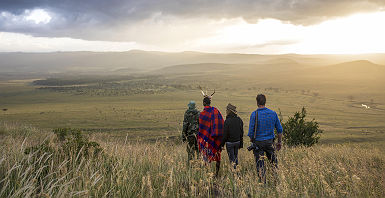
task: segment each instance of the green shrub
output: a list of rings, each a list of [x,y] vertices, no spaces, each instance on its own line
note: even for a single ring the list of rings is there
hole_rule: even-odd
[[[50,194],[54,197],[73,197],[74,195],[70,193],[63,195],[63,184],[66,188],[79,178],[79,171],[89,168],[94,172],[86,177],[92,177],[96,170],[107,177],[112,178],[113,171],[113,166],[117,163],[115,159],[106,155],[98,143],[90,141],[84,136],[80,130],[68,128],[59,128],[52,131],[57,136],[53,138],[47,138],[40,143],[31,147],[27,147],[24,151],[24,157],[18,159],[12,167],[8,166],[7,172],[3,171],[4,167],[0,159],[0,178],[8,178],[0,180],[0,197],[52,197],[45,195]],[[80,182],[80,184],[71,187],[80,191],[85,184]],[[97,170],[100,168],[104,170],[101,171]],[[89,195],[92,197],[99,197],[97,196]]]
[[[318,142],[320,136],[319,136],[323,131],[319,128],[319,124],[314,119],[310,121],[306,121],[305,118],[307,114],[305,108],[303,107],[301,112],[296,112],[293,117],[289,117],[287,121],[284,123],[282,125],[284,132],[284,141],[285,141],[287,145],[292,146],[304,145],[305,146],[311,146]]]
[[[26,147],[25,153],[28,154],[35,152],[48,153],[50,154],[55,153],[68,157],[73,156],[79,156],[76,158],[83,157],[94,157],[101,153],[102,149],[98,143],[96,142],[89,141],[87,137],[83,136],[81,131],[77,129],[65,128],[58,128],[53,130],[53,132],[56,136],[56,140],[52,142],[48,140],[43,141],[41,144],[27,148]]]
[[[85,156],[85,157],[89,157],[89,155],[98,155],[102,150],[102,149],[98,143],[89,141],[87,137],[83,136],[80,130],[76,129],[66,128],[58,128],[53,131],[57,136],[61,144],[61,148],[62,152],[67,154],[68,155],[74,155],[72,154],[78,155],[78,153]]]

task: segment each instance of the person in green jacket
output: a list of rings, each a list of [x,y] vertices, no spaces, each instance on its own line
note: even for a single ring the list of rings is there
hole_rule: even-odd
[[[196,105],[194,101],[190,101],[188,105],[188,108],[185,113],[184,116],[183,124],[182,137],[183,142],[187,142],[187,146],[188,160],[189,161],[195,157],[196,156],[198,156],[198,147],[197,140],[196,136],[199,130],[199,118],[200,112],[196,109]]]

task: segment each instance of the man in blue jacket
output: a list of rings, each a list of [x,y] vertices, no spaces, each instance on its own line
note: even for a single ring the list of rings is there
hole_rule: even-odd
[[[275,150],[273,146],[275,137],[274,130],[276,128],[278,135],[278,141],[276,145],[277,152],[281,149],[282,143],[282,132],[283,130],[278,117],[277,113],[265,107],[266,99],[266,95],[260,94],[256,97],[258,109],[251,114],[249,126],[249,130],[248,135],[252,144],[248,149],[253,151],[255,157],[258,175],[260,180],[262,179],[266,183],[264,162],[262,156],[266,153],[267,159],[277,167],[277,159],[275,154]]]

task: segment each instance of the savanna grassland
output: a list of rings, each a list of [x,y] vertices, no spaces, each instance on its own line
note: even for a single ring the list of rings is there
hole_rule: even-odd
[[[2,123],[1,127],[2,139],[1,149],[2,159],[0,164],[1,186],[0,197],[23,197],[27,196],[54,197],[84,197],[88,196],[97,197],[213,197],[361,197],[384,197],[384,155],[375,147],[364,148],[354,144],[318,145],[308,148],[301,147],[289,148],[285,147],[278,153],[279,169],[274,169],[268,165],[267,174],[267,184],[259,183],[256,175],[254,159],[251,154],[243,148],[240,153],[240,165],[235,172],[224,154],[219,178],[214,177],[214,167],[203,163],[202,159],[196,159],[187,164],[187,155],[183,144],[168,140],[157,141],[153,143],[145,142],[131,142],[124,139],[116,140],[108,140],[97,134],[91,134],[90,139],[100,143],[104,153],[97,155],[85,155],[90,152],[84,145],[79,149],[79,145],[73,144],[69,147],[64,147],[52,133],[31,127],[22,127]],[[26,148],[44,142],[41,146],[25,155]]]
[[[191,196],[252,197],[385,197],[385,179],[385,91],[385,66],[365,60],[357,60],[353,57],[347,58],[326,57],[262,56],[199,54],[187,53],[182,61],[172,54],[173,61],[158,54],[152,58],[142,58],[148,62],[135,61],[145,66],[154,59],[165,65],[149,68],[145,71],[132,72],[132,68],[112,70],[104,74],[96,72],[103,66],[96,62],[98,69],[88,73],[81,70],[76,74],[74,67],[67,71],[60,70],[55,73],[7,73],[0,82],[0,136],[1,148],[0,171],[0,197],[44,196],[55,197],[80,196],[135,197],[187,197]],[[304,106],[307,110],[309,119],[316,119],[323,131],[319,144],[312,147],[285,147],[278,153],[279,169],[274,170],[269,166],[267,184],[259,183],[256,177],[255,164],[252,154],[245,149],[240,152],[240,168],[235,172],[231,170],[225,151],[219,178],[213,178],[213,166],[202,164],[202,160],[194,160],[188,166],[185,146],[180,140],[182,122],[187,103],[191,100],[197,101],[198,109],[202,109],[199,85],[211,92],[216,89],[212,104],[223,113],[228,102],[237,106],[239,116],[243,119],[247,132],[250,113],[256,109],[255,96],[258,92],[267,94],[267,107],[282,113],[283,122]],[[72,137],[65,144],[51,131],[57,128],[71,128],[81,130],[81,143]],[[97,143],[103,151],[97,155],[88,155],[89,151],[88,141]],[[34,145],[33,152],[25,152]],[[199,63],[200,60],[211,63]]]

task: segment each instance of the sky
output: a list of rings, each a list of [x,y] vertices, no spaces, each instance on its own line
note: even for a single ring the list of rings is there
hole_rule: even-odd
[[[221,53],[242,53],[275,54],[295,53],[304,54],[340,54],[385,53],[385,0],[135,0],[32,0],[0,0],[0,52],[40,52],[63,51],[126,51],[134,49],[153,51],[177,52],[182,51],[195,51]]]

